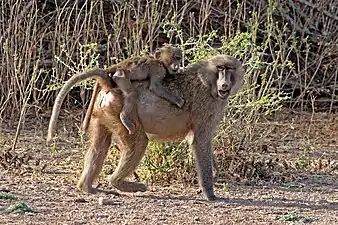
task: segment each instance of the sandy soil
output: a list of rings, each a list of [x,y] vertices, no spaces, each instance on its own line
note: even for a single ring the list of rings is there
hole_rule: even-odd
[[[198,187],[178,182],[170,185],[156,184],[148,184],[149,191],[142,193],[128,194],[122,193],[118,196],[105,194],[89,195],[79,193],[75,187],[81,169],[82,157],[84,153],[83,144],[79,138],[69,135],[70,130],[67,130],[57,152],[52,156],[45,146],[39,127],[32,129],[25,128],[22,132],[16,150],[17,155],[27,153],[32,156],[29,166],[22,164],[16,168],[0,166],[0,193],[11,193],[19,198],[14,200],[6,199],[0,199],[0,224],[324,224],[338,224],[338,175],[337,168],[300,172],[287,176],[293,176],[292,182],[277,183],[261,182],[249,185],[244,182],[236,182],[220,183],[216,184],[216,194],[223,199],[216,202],[208,202],[203,200],[203,196],[197,191]],[[311,123],[311,132],[300,136],[301,131],[309,131],[307,123],[297,123],[288,117],[284,117],[284,122],[279,121],[277,127],[284,127],[282,131],[275,135],[271,132],[269,137],[276,140],[274,150],[262,153],[270,157],[288,158],[299,157],[303,150],[299,146],[303,145],[304,141],[311,144],[311,152],[306,156],[310,159],[329,159],[332,166],[336,165],[338,158],[338,115],[334,115],[334,119],[319,114]],[[15,131],[2,128],[0,139],[0,155],[5,153],[10,147]],[[22,201],[39,213],[7,213],[3,210],[10,205]],[[284,221],[279,217],[294,212],[300,217],[294,221]],[[99,197],[112,200],[110,205],[99,205]],[[99,181],[102,188],[110,188],[102,177]]]

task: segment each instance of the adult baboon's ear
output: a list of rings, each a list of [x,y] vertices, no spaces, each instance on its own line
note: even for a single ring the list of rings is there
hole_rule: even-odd
[[[158,59],[161,57],[161,49],[157,48],[155,51],[154,56],[157,60]]]

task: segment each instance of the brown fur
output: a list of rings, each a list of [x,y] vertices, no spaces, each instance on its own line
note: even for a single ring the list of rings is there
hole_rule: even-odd
[[[47,140],[47,145],[50,145],[53,137],[55,133],[57,121],[63,101],[66,96],[73,86],[77,83],[84,80],[91,78],[95,78],[100,85],[104,91],[108,91],[114,86],[113,81],[109,76],[106,70],[99,69],[95,69],[74,76],[69,79],[62,88],[56,97],[49,126]]]
[[[91,120],[91,146],[86,155],[83,171],[77,186],[79,190],[86,192],[93,193],[97,191],[92,185],[101,170],[112,139],[115,141],[121,151],[121,156],[115,172],[107,178],[114,187],[122,191],[129,192],[144,191],[148,188],[142,183],[127,181],[126,177],[132,174],[138,166],[144,154],[150,137],[161,140],[177,140],[188,139],[194,153],[199,180],[199,184],[207,200],[216,200],[213,189],[212,166],[213,162],[212,151],[212,139],[215,131],[222,117],[223,111],[227,103],[228,96],[235,93],[241,87],[244,71],[240,62],[232,57],[224,55],[218,55],[191,66],[185,72],[163,82],[170,89],[177,90],[182,93],[186,101],[183,107],[179,109],[155,94],[148,89],[149,82],[145,81],[133,84],[138,94],[135,110],[131,115],[135,125],[135,134],[129,135],[121,122],[119,115],[123,106],[123,96],[120,90],[114,89],[110,90],[110,97],[106,97],[112,104],[107,107],[99,107],[97,98]]]
[[[183,98],[162,86],[162,81],[167,74],[175,74],[179,71],[179,67],[182,59],[182,53],[181,49],[168,45],[166,45],[155,52],[155,58],[151,57],[136,57],[123,61],[115,66],[117,69],[115,73],[112,77],[122,92],[124,97],[124,102],[122,110],[120,114],[120,119],[130,134],[134,133],[135,126],[130,117],[137,101],[137,94],[132,85],[131,81],[150,79],[149,89],[162,98],[176,105],[180,108],[183,106],[184,102]],[[85,117],[82,128],[83,131],[87,131],[93,108],[94,100],[99,90],[98,85],[95,85],[92,98]]]

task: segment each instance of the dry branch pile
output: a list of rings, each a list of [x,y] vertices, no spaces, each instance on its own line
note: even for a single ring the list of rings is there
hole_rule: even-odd
[[[248,152],[248,150],[241,150],[235,151],[223,148],[215,148],[219,159],[218,164],[221,169],[220,173],[220,177],[239,182],[250,184],[258,184],[259,182],[282,183],[292,182],[300,175],[306,171],[308,172],[333,174],[337,173],[338,162],[335,160],[328,157],[324,159],[320,158],[311,158],[303,161],[299,159],[289,159],[281,158],[268,154],[267,148],[256,149],[253,153]]]

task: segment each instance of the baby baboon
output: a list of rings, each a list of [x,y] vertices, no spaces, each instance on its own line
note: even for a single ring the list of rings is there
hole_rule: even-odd
[[[136,92],[132,90],[132,86],[130,80],[142,80],[150,78],[150,84],[149,89],[159,96],[175,104],[181,108],[184,103],[184,99],[181,97],[164,88],[161,83],[166,74],[175,74],[178,72],[182,56],[182,51],[178,48],[174,47],[170,45],[166,45],[155,52],[155,57],[133,57],[125,60],[106,69],[99,69],[93,70],[80,74],[74,76],[67,81],[65,85],[60,91],[55,101],[51,117],[56,119],[50,121],[47,140],[47,144],[49,145],[55,133],[56,127],[56,123],[61,107],[61,105],[65,97],[73,86],[77,83],[86,79],[93,78],[98,79],[93,91],[93,93],[83,124],[83,131],[87,131],[94,104],[100,88],[109,94],[109,90],[118,84],[124,95],[124,107],[120,115],[121,120],[124,126],[128,129],[129,133],[133,133],[134,129],[134,125],[128,117],[133,109],[137,99]],[[102,107],[105,105],[101,104],[99,105]],[[120,74],[127,75],[124,77]],[[104,92],[101,97],[105,95]]]
[[[129,59],[126,61],[135,59],[132,64],[122,62],[118,64],[119,66],[113,77],[113,79],[123,93],[124,99],[124,105],[120,114],[120,118],[123,124],[128,130],[129,134],[133,133],[135,129],[134,124],[130,119],[130,116],[135,106],[137,98],[137,94],[130,81],[140,81],[149,78],[150,82],[149,89],[162,98],[176,105],[181,109],[184,103],[184,99],[177,94],[162,86],[162,81],[167,74],[173,75],[178,73],[182,58],[182,50],[170,45],[166,45],[156,51],[154,57],[138,57]],[[92,97],[83,125],[83,130],[86,131],[87,129],[94,102]],[[93,92],[93,96],[95,97],[97,90],[98,92],[96,85]]]
[[[94,193],[98,190],[93,187],[93,182],[100,172],[113,138],[121,151],[121,155],[118,165],[113,174],[107,177],[111,184],[120,191],[131,192],[144,191],[148,188],[143,183],[127,181],[126,177],[132,174],[138,166],[145,152],[148,142],[148,136],[162,140],[179,140],[188,139],[194,154],[199,180],[199,184],[207,200],[216,200],[213,189],[212,164],[212,139],[215,131],[222,117],[228,96],[237,92],[241,85],[244,72],[241,62],[232,57],[224,55],[216,55],[191,66],[183,72],[165,81],[163,85],[177,90],[184,95],[185,103],[181,109],[174,106],[148,89],[149,81],[138,82],[134,87],[139,94],[136,103],[137,113],[131,113],[135,124],[135,133],[129,135],[120,120],[119,114],[123,106],[123,95],[121,91],[113,88],[104,100],[110,103],[105,107],[101,107],[94,103],[93,115],[91,119],[91,147],[86,153],[83,171],[77,186],[80,191]],[[225,74],[231,77],[221,80],[219,79]],[[213,87],[216,94],[214,97],[210,94]],[[114,98],[113,102],[108,98]]]

